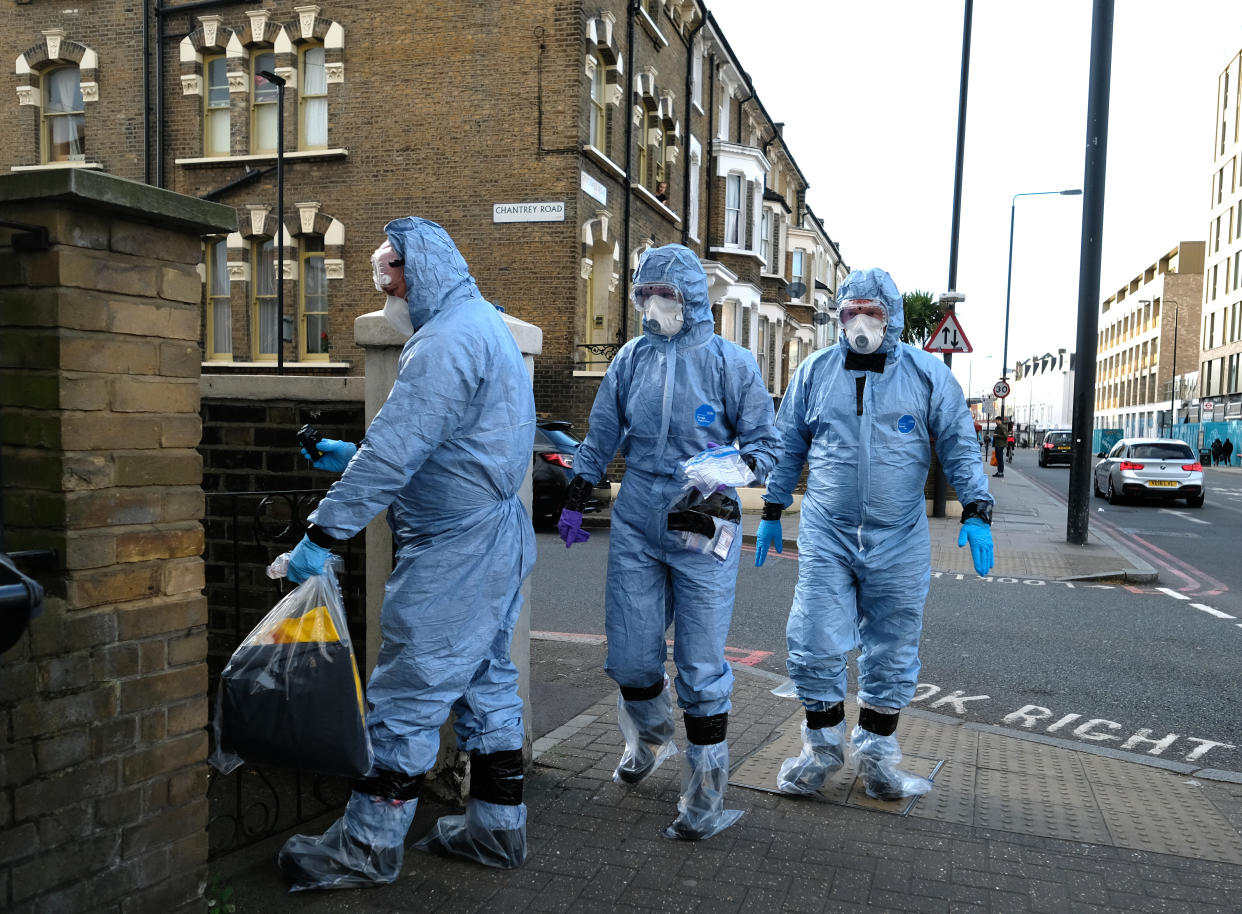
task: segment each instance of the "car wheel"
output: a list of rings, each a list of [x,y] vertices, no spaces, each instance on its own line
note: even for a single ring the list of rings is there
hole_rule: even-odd
[[[1094,472],[1092,475],[1092,488],[1094,497],[1099,498],[1103,498],[1104,494],[1100,489],[1098,485],[1098,480]]]
[[[1121,503],[1121,497],[1115,490],[1111,477],[1110,477],[1107,488],[1106,497],[1107,500],[1110,505],[1117,505]]]
[[[1199,508],[1203,506],[1205,497],[1202,493],[1196,496],[1187,496],[1186,501],[1188,507],[1195,508]]]
[[[1046,467],[1046,462],[1042,455],[1038,458],[1038,466],[1042,468]]]

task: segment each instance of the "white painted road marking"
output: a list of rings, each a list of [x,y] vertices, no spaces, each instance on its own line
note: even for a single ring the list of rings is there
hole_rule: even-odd
[[[1236,619],[1237,617],[1226,613],[1206,605],[1198,603],[1190,603],[1192,607],[1221,619]]]
[[[1155,589],[1167,595],[1180,600],[1189,600],[1191,598],[1169,588],[1163,587],[1158,587]]]
[[[1170,514],[1181,518],[1187,521],[1200,524],[1211,525],[1211,521],[1206,521],[1199,518],[1193,517],[1185,513],[1166,508],[1158,509],[1163,513]]]

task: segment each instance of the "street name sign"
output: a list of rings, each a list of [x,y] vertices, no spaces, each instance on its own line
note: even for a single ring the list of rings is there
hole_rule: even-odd
[[[972,353],[972,348],[953,311],[948,311],[922,348],[928,352],[951,353],[955,352],[964,353]]]

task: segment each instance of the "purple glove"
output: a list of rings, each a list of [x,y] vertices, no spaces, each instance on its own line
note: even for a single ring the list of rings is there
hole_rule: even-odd
[[[582,513],[565,508],[561,513],[557,526],[559,535],[565,543],[567,549],[576,543],[588,541],[591,535],[582,529]]]

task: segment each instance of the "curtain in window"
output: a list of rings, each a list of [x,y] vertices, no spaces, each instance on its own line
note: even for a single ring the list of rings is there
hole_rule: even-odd
[[[47,74],[47,97],[45,114],[48,118],[48,161],[80,160],[84,155],[84,119],[82,114],[84,106],[81,93],[79,69],[75,67],[62,67]]]
[[[222,242],[216,242],[211,247],[209,286],[212,310],[212,330],[213,336],[212,347],[215,354],[231,353],[232,327],[226,245]]]
[[[739,231],[741,183],[741,176],[731,175],[727,179],[726,185],[725,240],[727,244],[739,244]]]
[[[207,67],[207,96],[206,153],[212,155],[227,155],[230,150],[230,126],[229,119],[230,97],[228,85],[226,58],[220,57],[209,61]]]
[[[258,326],[259,354],[275,356],[277,352],[278,322],[276,291],[275,253],[273,241],[264,242],[257,254],[254,268]]]
[[[308,354],[327,354],[329,350],[327,299],[327,285],[324,258],[320,256],[307,256],[303,263],[303,303],[306,336],[305,347]]]
[[[255,56],[253,63],[254,80],[253,93],[253,126],[252,151],[276,151],[277,145],[278,87],[258,74],[262,70],[275,71],[275,55],[271,53],[263,53]]]
[[[325,53],[322,47],[308,49],[304,55],[304,67],[302,91],[303,95],[303,141],[307,147],[326,147],[328,140],[328,115],[326,91]]]

